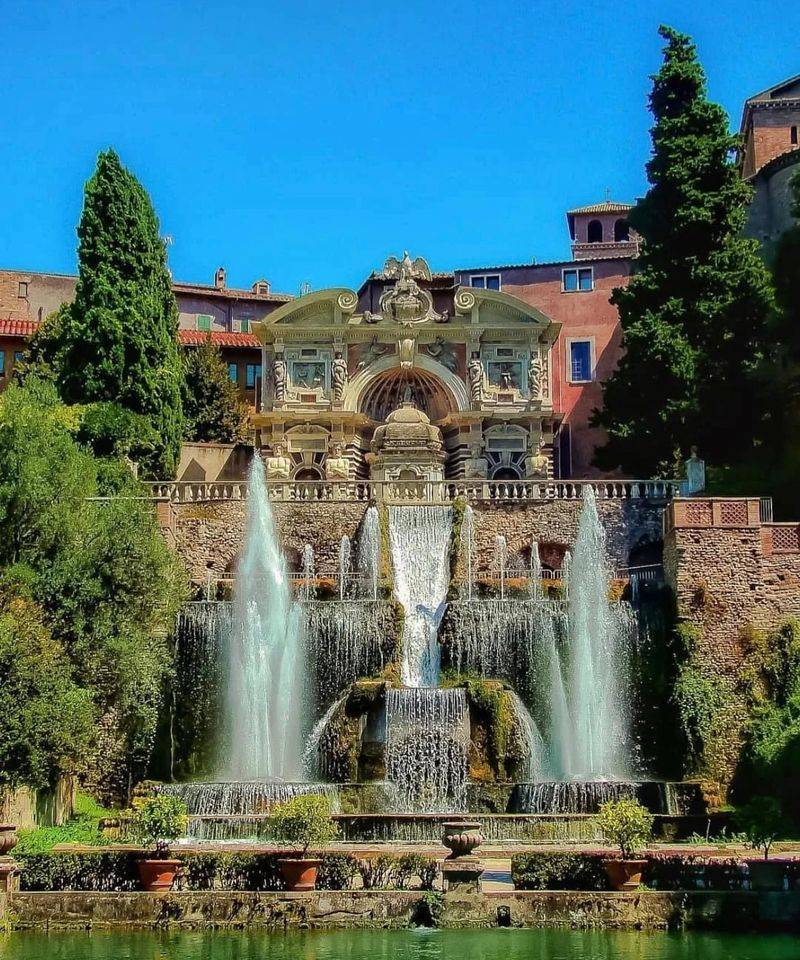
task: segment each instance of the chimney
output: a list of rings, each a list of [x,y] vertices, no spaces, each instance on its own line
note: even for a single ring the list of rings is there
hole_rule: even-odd
[[[216,289],[223,290],[226,286],[226,272],[224,267],[219,267],[216,271],[214,278],[214,285]]]

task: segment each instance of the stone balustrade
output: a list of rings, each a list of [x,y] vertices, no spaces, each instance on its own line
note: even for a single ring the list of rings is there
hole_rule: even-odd
[[[591,486],[598,500],[669,500],[678,495],[680,485],[674,481],[651,480],[522,480],[515,481],[463,480],[429,481],[297,481],[269,480],[266,485],[271,502],[326,502],[449,503],[462,496],[469,502],[486,501],[505,502],[556,501],[560,500],[573,501],[582,499],[585,489]],[[176,503],[194,503],[246,500],[248,485],[246,481],[176,481],[149,483],[154,499]]]

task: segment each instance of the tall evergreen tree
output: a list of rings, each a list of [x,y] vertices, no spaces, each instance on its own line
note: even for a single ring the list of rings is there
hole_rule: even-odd
[[[247,433],[247,406],[242,398],[236,385],[230,378],[226,364],[220,351],[212,341],[210,335],[200,346],[186,349],[183,358],[185,375],[184,381],[183,407],[185,419],[184,435],[187,440],[194,441],[230,443],[245,440]]]
[[[759,256],[757,243],[741,237],[751,190],[740,178],[735,162],[736,138],[730,135],[725,110],[708,100],[705,75],[691,39],[663,25],[659,32],[666,42],[662,68],[654,77],[649,103],[655,122],[651,130],[652,156],[646,167],[650,190],[631,212],[630,224],[642,236],[642,250],[629,286],[615,290],[611,300],[619,309],[625,351],[615,372],[604,385],[604,408],[594,414],[593,422],[607,429],[608,441],[596,454],[596,463],[607,470],[622,467],[626,472],[647,476],[672,461],[677,450],[685,454],[694,443],[711,462],[730,463],[749,450],[760,414],[753,375],[764,354],[765,330],[773,304],[769,274]]]
[[[182,371],[177,342],[177,310],[156,215],[145,189],[122,164],[113,149],[99,155],[96,170],[86,185],[84,205],[78,229],[79,276],[74,302],[58,314],[59,335],[53,364],[61,394],[67,403],[114,402],[149,419],[161,442],[143,467],[148,476],[174,477],[179,457],[183,425],[181,398]]]

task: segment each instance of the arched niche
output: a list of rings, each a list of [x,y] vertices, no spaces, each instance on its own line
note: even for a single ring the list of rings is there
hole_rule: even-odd
[[[349,383],[343,401],[343,408],[350,411],[367,413],[368,405],[377,412],[384,409],[388,403],[395,403],[386,412],[396,408],[403,399],[406,384],[417,394],[414,399],[434,422],[453,412],[468,410],[470,406],[464,382],[445,366],[423,354],[416,354],[412,369],[401,369],[397,355],[381,358],[357,374]],[[371,417],[379,422],[385,419],[385,414],[379,418]]]

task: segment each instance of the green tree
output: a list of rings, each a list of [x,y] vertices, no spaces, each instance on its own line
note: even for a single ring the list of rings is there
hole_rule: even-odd
[[[92,731],[93,712],[90,695],[73,682],[68,658],[60,644],[54,640],[44,621],[42,611],[24,591],[6,581],[0,583],[0,758],[0,785],[15,787],[22,785],[40,789],[53,785],[59,774],[72,772],[86,755]]]
[[[240,394],[237,386],[229,377],[227,367],[220,351],[212,341],[210,335],[200,346],[185,349],[183,353],[184,379],[183,407],[185,420],[184,438],[191,441],[230,443],[244,440],[247,435],[247,406]]]
[[[123,746],[125,771],[114,771],[117,782],[142,776],[153,744],[164,684],[173,662],[168,636],[186,592],[185,574],[159,532],[154,509],[143,487],[120,461],[97,459],[74,439],[82,428],[83,408],[64,407],[53,385],[30,379],[24,387],[12,384],[0,398],[0,567],[28,583],[33,600],[41,607],[47,627],[70,659],[72,679],[90,694],[97,715]],[[100,766],[112,758],[99,756]]]
[[[772,307],[770,276],[759,256],[757,242],[741,237],[751,190],[740,178],[734,156],[738,140],[730,134],[724,109],[708,100],[705,75],[690,38],[662,25],[659,32],[666,42],[662,68],[654,77],[649,103],[655,121],[651,130],[652,154],[646,168],[650,189],[630,214],[630,224],[642,236],[642,247],[630,285],[615,290],[611,301],[619,307],[624,351],[617,369],[604,385],[604,405],[592,420],[607,430],[607,443],[597,452],[596,463],[604,469],[621,468],[637,475],[648,475],[697,443],[707,460],[729,464],[749,448],[761,417],[754,375],[765,353],[765,331]]]
[[[177,469],[183,426],[181,402],[182,371],[177,342],[177,311],[158,222],[148,195],[136,178],[123,166],[113,149],[99,154],[96,170],[86,185],[84,205],[78,229],[79,276],[74,301],[48,320],[32,345],[28,361],[38,375],[43,367],[52,367],[63,398],[68,405],[110,401],[147,418],[160,438],[157,447],[142,465],[149,476],[171,477]]]

